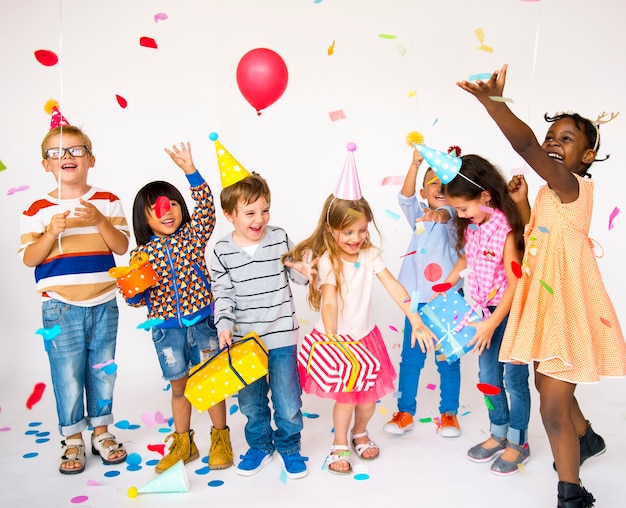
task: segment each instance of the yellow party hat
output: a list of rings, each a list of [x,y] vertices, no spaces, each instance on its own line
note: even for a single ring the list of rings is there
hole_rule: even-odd
[[[251,175],[251,173],[246,170],[224,147],[218,140],[218,134],[214,132],[209,134],[209,139],[214,142],[215,146],[220,176],[223,189]]]

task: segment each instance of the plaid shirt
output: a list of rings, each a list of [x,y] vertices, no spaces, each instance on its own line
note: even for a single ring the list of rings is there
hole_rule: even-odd
[[[466,265],[469,270],[467,277],[469,286],[470,297],[482,308],[485,317],[491,315],[487,306],[496,306],[500,301],[502,295],[508,286],[503,257],[505,241],[511,228],[503,212],[499,210],[494,209],[488,222],[478,225],[472,224],[464,230]]]

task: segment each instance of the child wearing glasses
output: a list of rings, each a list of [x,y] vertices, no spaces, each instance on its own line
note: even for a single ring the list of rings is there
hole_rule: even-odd
[[[98,367],[112,363],[115,353],[118,319],[115,280],[108,275],[108,270],[115,265],[113,254],[123,255],[128,249],[129,230],[121,202],[114,194],[87,184],[88,171],[95,163],[91,140],[81,129],[68,125],[57,125],[46,134],[41,145],[44,169],[55,177],[58,186],[46,195],[36,200],[22,215],[19,253],[25,265],[35,268],[36,289],[41,294],[45,349],[48,355],[55,398],[62,449],[58,469],[61,474],[79,474],[85,469],[85,445],[81,433],[90,426],[94,428],[91,438],[92,454],[100,456],[104,464],[116,464],[126,461],[126,450],[107,429],[115,421],[112,412],[113,392],[116,376],[115,370]]]

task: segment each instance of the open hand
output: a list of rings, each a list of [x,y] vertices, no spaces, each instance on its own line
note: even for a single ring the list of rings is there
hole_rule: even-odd
[[[313,268],[319,260],[319,256],[314,259],[311,259],[313,254],[311,250],[305,251],[302,261],[294,262],[286,260],[284,264],[288,267],[296,270],[305,277],[312,283],[317,272]]]
[[[506,79],[506,73],[508,68],[508,64],[504,64],[500,71],[494,71],[488,81],[479,80],[474,83],[464,80],[456,83],[459,87],[475,96],[483,105],[486,105],[493,101],[489,98],[494,96],[501,97],[503,92]]]

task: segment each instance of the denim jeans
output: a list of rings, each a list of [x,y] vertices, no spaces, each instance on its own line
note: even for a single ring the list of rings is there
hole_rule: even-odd
[[[113,423],[112,407],[113,391],[117,372],[109,373],[103,368],[93,366],[114,360],[118,322],[118,308],[116,298],[93,307],[83,307],[52,300],[42,301],[42,320],[45,328],[60,327],[60,333],[49,340],[44,338],[44,342],[49,359],[53,388],[56,401],[59,431],[64,436],[69,436],[83,431],[89,426],[109,425]],[[85,401],[87,413],[85,417]]]
[[[409,319],[405,317],[403,342],[401,356],[398,390],[400,394],[398,400],[398,411],[407,412],[414,416],[416,412],[417,404],[416,400],[420,374],[424,366],[427,353],[422,351],[417,342],[415,347],[411,348],[411,337],[412,329]],[[460,360],[451,363],[435,360],[440,379],[440,401],[439,410],[441,414],[446,413],[457,414],[459,406],[459,398],[461,381]],[[421,302],[418,308],[426,304]]]
[[[503,363],[498,361],[499,353],[508,318],[508,314],[494,332],[489,349],[485,349],[479,357],[479,382],[499,387],[501,391],[498,395],[487,396],[494,409],[489,409],[490,429],[491,433],[500,438],[506,438],[514,444],[522,445],[527,442],[527,433],[530,414],[531,397],[528,381],[529,373],[528,364],[521,364]],[[490,307],[491,312],[496,308]]]
[[[214,324],[213,315],[191,326],[182,328],[152,329],[152,338],[158,357],[164,380],[169,381],[180,379],[187,375],[191,367],[200,363],[204,360],[212,357],[219,352],[219,345],[216,328]]]
[[[275,449],[282,455],[290,455],[300,451],[303,422],[301,410],[301,387],[296,362],[297,346],[293,345],[269,350],[268,367],[269,374],[242,389],[238,396],[241,413],[249,419],[245,426],[245,437],[249,446],[263,451],[270,455]],[[268,395],[270,389],[276,429],[272,427]]]

